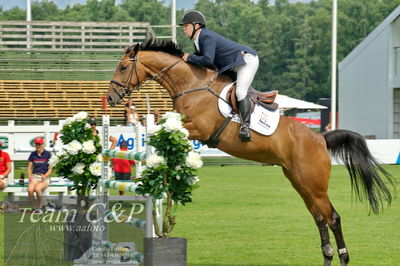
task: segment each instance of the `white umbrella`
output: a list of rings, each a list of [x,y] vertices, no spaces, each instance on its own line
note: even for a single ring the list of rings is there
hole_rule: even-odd
[[[284,110],[297,108],[298,109],[327,109],[327,107],[325,106],[306,101],[293,98],[292,98],[288,96],[278,94],[275,100],[275,102],[279,104],[279,108]]]

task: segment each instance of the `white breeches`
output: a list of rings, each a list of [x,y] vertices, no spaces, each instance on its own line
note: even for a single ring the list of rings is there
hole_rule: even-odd
[[[246,97],[248,89],[251,85],[258,68],[259,64],[259,59],[257,55],[256,56],[249,53],[246,53],[242,56],[244,56],[244,60],[247,64],[239,66],[232,69],[237,73],[236,90],[236,94],[238,101],[242,100]]]

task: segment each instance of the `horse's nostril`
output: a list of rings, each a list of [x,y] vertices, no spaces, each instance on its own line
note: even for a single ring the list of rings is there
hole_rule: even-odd
[[[111,96],[108,96],[107,99],[108,103],[112,106],[114,106],[113,100]]]

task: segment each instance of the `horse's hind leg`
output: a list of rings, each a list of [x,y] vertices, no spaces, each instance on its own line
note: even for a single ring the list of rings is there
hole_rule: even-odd
[[[285,169],[283,169],[284,174],[288,177],[294,187],[302,197],[308,209],[314,218],[320,234],[322,252],[324,259],[324,266],[330,266],[333,258],[334,252],[331,244],[328,229],[328,225],[334,234],[338,247],[341,266],[347,265],[349,258],[345,245],[340,223],[340,218],[339,216],[332,206],[327,195],[327,191],[328,177],[326,177],[326,182],[321,181],[323,177],[315,178],[303,174],[304,176],[300,176],[301,171],[294,171],[294,174]],[[318,183],[313,181],[318,180]]]
[[[337,245],[341,266],[346,266],[349,261],[349,255],[345,244],[343,235],[341,227],[341,223],[339,214],[332,208],[333,210],[332,219],[329,225],[334,235]]]
[[[324,212],[327,214],[326,218],[318,217],[315,219],[320,232],[321,240],[322,245],[321,246],[325,261],[324,265],[331,265],[330,262],[327,264],[327,260],[331,261],[333,257],[333,250],[331,245],[329,242],[329,235],[327,225],[331,229],[334,235],[336,242],[338,250],[338,254],[340,261],[340,266],[346,266],[349,261],[349,255],[345,243],[341,227],[341,223],[339,215],[330,203],[328,198],[326,198],[326,203],[329,203],[329,208],[326,204],[322,204],[322,206],[326,210],[328,210]],[[317,205],[321,205],[317,203]],[[327,236],[327,240],[325,239]]]
[[[331,265],[330,263],[333,257],[333,249],[329,241],[328,225],[332,231],[334,235],[336,242],[341,266],[346,266],[349,261],[349,255],[345,244],[343,235],[341,227],[340,217],[329,201],[328,197],[317,200],[310,206],[314,206],[318,209],[317,213],[321,213],[323,215],[314,215],[314,212],[310,210],[313,215],[320,233],[321,240],[321,244],[322,252],[324,257],[325,265]]]
[[[324,258],[324,266],[330,266],[331,264],[332,258],[333,260],[334,251],[330,242],[329,232],[328,230],[328,226],[323,217],[319,216],[315,216],[313,215],[320,234],[321,244],[322,253]]]

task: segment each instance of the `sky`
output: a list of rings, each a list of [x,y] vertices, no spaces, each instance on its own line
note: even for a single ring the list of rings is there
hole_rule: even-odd
[[[0,0],[0,6],[2,6],[4,10],[7,10],[17,6],[25,10],[26,8],[26,0]],[[176,3],[177,9],[189,9],[193,8],[197,0],[176,0]],[[56,2],[59,7],[60,8],[64,8],[68,5],[82,4],[86,2],[86,0],[51,0],[55,2]],[[309,2],[312,0],[291,0],[289,1],[293,3],[296,2]],[[168,6],[171,1],[172,0],[170,0],[165,0],[165,2]],[[121,0],[116,0],[117,4],[121,2]],[[40,1],[38,0],[31,0],[32,2],[35,1]],[[270,2],[273,3],[273,0]]]

